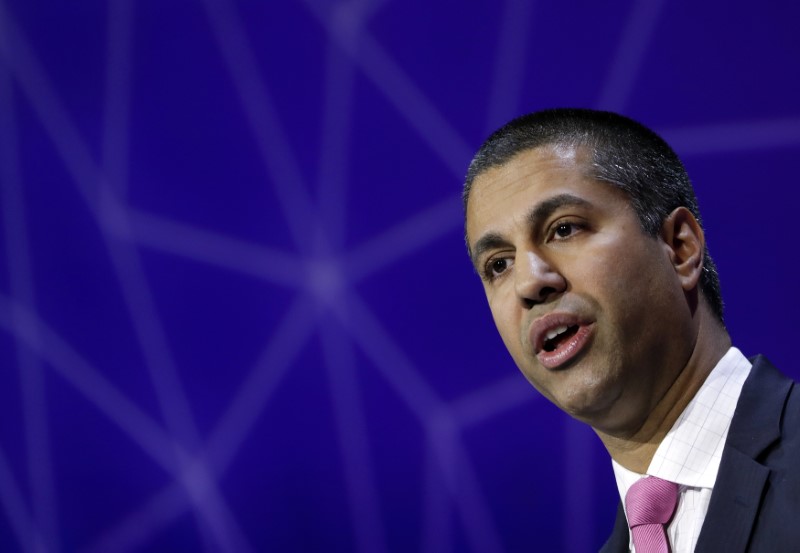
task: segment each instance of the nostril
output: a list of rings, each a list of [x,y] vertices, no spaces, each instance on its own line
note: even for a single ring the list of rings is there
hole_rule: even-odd
[[[557,291],[556,289],[552,287],[543,287],[539,292],[539,296],[542,301],[554,294],[558,292]]]
[[[546,301],[552,296],[558,294],[558,290],[553,287],[542,287],[538,292],[538,296],[534,298],[528,297],[526,296],[521,298],[521,300],[525,309],[531,309],[536,305],[542,303]]]

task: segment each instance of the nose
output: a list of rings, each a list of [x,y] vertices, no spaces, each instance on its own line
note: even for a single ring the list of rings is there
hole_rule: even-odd
[[[553,266],[534,252],[523,251],[515,261],[515,287],[517,296],[525,308],[529,309],[537,304],[542,303],[566,290],[567,284],[562,274]]]

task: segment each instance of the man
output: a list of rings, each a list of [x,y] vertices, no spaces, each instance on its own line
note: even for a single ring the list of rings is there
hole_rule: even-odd
[[[613,113],[559,108],[518,118],[491,135],[470,164],[464,190],[467,244],[473,264],[480,275],[496,326],[517,366],[536,389],[566,413],[591,426],[609,451],[621,498],[615,529],[602,551],[742,551],[800,551],[800,389],[759,356],[752,363],[733,347],[725,327],[717,272],[707,250],[695,195],[680,160],[662,139],[638,123]]]

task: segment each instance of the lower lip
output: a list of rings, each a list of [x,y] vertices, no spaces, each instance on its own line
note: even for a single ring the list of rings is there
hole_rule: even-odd
[[[593,333],[593,325],[587,326],[582,325],[575,334],[566,341],[560,344],[556,350],[549,352],[542,350],[537,355],[538,360],[545,369],[552,370],[560,368],[576,357],[588,344]]]

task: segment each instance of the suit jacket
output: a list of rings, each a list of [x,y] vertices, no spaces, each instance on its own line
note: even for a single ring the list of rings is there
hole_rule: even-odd
[[[708,511],[699,536],[695,551],[735,553],[742,552],[769,553],[800,552],[800,386],[784,376],[761,355],[753,359],[753,367],[743,386],[724,448]],[[620,553],[629,551],[629,532],[624,512],[620,502],[613,532],[600,553]]]

